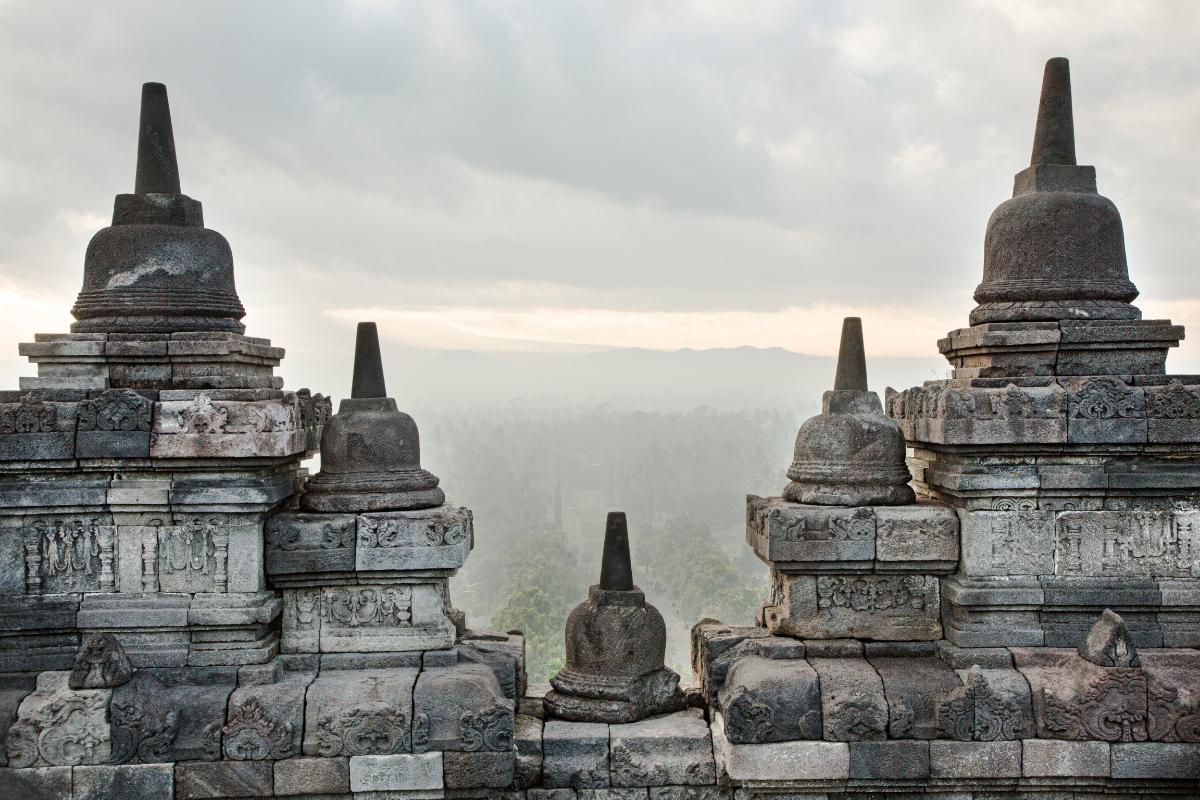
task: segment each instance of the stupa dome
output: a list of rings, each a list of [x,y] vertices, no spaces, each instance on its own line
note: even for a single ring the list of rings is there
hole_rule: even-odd
[[[351,399],[342,400],[338,412],[325,423],[321,440],[321,471],[309,481],[301,506],[306,510],[343,513],[430,508],[442,505],[445,501],[444,492],[438,487],[439,479],[421,467],[419,433],[413,417],[398,410],[395,399],[387,398],[376,326],[372,321],[358,325]]]
[[[860,317],[849,317],[844,320],[834,390],[823,393],[822,413],[803,422],[797,435],[793,462],[786,473],[790,481],[783,493],[784,499],[807,504],[848,506],[897,505],[915,502],[914,490],[907,484],[912,479],[905,460],[905,443],[900,426],[885,415],[878,395],[867,390],[865,355]]]
[[[145,83],[142,92],[137,170],[134,193],[116,195],[112,225],[95,233],[86,250],[83,285],[71,314],[78,320],[71,326],[74,333],[170,333],[188,331],[214,331],[245,332],[240,319],[246,314],[235,289],[232,251],[225,237],[204,227],[201,203],[181,193],[166,86],[158,83]]]

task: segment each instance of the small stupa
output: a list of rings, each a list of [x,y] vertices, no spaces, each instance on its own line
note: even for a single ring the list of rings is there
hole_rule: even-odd
[[[912,478],[905,462],[905,444],[901,427],[885,415],[878,395],[868,390],[861,318],[848,316],[843,323],[834,389],[823,394],[821,414],[805,421],[801,426],[796,439],[793,461],[787,472],[790,482],[783,492],[784,499],[805,504],[843,506],[900,505],[916,502],[913,490],[908,484]]]
[[[182,194],[166,87],[160,83],[145,83],[142,88],[138,157],[134,193],[116,195],[112,225],[95,233],[86,250],[83,287],[71,312],[77,321],[72,326],[72,333],[172,333],[186,331],[224,331],[243,334],[245,311],[235,289],[232,250],[223,235],[204,226],[201,202]]]
[[[665,666],[666,630],[662,615],[633,583],[626,515],[622,512],[608,513],[599,585],[590,586],[588,599],[571,611],[566,624],[566,666],[550,679],[553,690],[545,697],[545,709],[551,716],[570,721],[617,724],[633,722],[649,716],[683,710],[687,701],[678,687],[680,676]]]
[[[446,502],[437,477],[421,467],[419,432],[413,417],[398,410],[395,399],[387,397],[376,323],[361,322],[357,329],[351,398],[342,400],[338,412],[326,422],[321,441],[322,469],[309,483],[301,505],[306,511],[348,513],[435,508]]]

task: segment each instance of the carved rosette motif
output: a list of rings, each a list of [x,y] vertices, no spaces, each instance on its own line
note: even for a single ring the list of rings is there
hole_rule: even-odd
[[[506,751],[512,749],[514,720],[510,710],[500,706],[494,706],[477,712],[465,712],[460,719],[460,740],[463,750],[470,752],[489,750],[494,751]]]
[[[770,706],[756,701],[747,692],[738,692],[726,705],[725,711],[726,719],[726,731],[731,743],[762,743],[770,740],[774,731],[774,714]]]
[[[925,578],[921,576],[822,576],[817,579],[818,608],[825,613],[835,609],[842,609],[865,613],[884,611],[926,611],[929,599]]]
[[[409,721],[406,714],[384,703],[369,703],[361,706],[343,711],[335,711],[322,716],[318,722],[317,741],[319,755],[327,757],[345,755],[384,755],[406,752],[409,746]]]
[[[1145,418],[1146,414],[1144,397],[1121,381],[1114,378],[1092,378],[1069,396],[1069,413],[1071,418],[1099,420],[1106,419],[1124,419]]]
[[[79,406],[78,431],[149,432],[151,428],[152,402],[130,389],[104,391],[100,396],[81,402]]]
[[[260,760],[288,758],[296,754],[292,722],[282,722],[271,716],[257,698],[250,698],[247,702],[232,710],[223,729],[223,746],[226,757],[235,760]]]

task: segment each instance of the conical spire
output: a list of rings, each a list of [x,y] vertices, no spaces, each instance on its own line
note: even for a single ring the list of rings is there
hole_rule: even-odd
[[[600,589],[610,591],[630,591],[634,589],[629,545],[626,514],[622,512],[610,512],[607,516],[604,546],[601,566]]]
[[[159,193],[180,194],[181,190],[166,85],[151,82],[143,84],[142,93],[137,167],[134,193]]]
[[[844,318],[837,366],[833,391],[868,391],[863,335],[861,318],[855,317]]]
[[[358,399],[387,397],[376,323],[371,321],[358,323],[352,383],[351,398]]]
[[[1076,158],[1073,119],[1072,97],[1068,59],[1060,57],[1046,61],[1031,161],[1031,166],[1044,165],[1077,165]]]

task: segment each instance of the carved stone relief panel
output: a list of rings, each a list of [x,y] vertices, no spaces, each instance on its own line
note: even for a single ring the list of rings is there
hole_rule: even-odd
[[[83,592],[112,592],[116,590],[115,562],[116,528],[103,516],[36,517],[28,521],[24,533],[26,592],[32,594]]]
[[[218,518],[205,519],[197,517],[182,524],[162,527],[158,531],[157,554],[157,574],[160,592],[226,592],[228,587],[228,561],[229,533]]]

